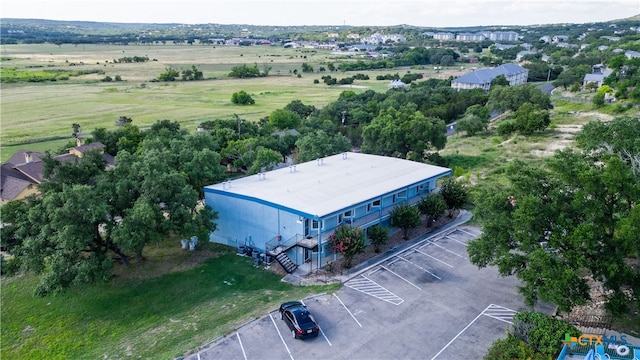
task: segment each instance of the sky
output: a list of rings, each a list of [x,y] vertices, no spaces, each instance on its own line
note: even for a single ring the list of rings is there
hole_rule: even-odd
[[[159,0],[3,0],[0,4],[0,16],[4,18],[20,18],[134,23],[239,24],[285,26],[296,25],[317,25],[388,26],[404,24],[425,27],[442,27],[571,23],[585,23],[615,20],[640,14],[640,0],[393,0],[273,0],[185,0],[179,1]]]

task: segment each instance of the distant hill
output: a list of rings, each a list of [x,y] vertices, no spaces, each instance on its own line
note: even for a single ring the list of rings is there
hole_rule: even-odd
[[[525,26],[484,26],[441,28],[418,27],[404,24],[393,26],[369,26],[357,27],[345,25],[337,26],[330,25],[306,26],[268,26],[244,24],[191,24],[169,23],[124,23],[81,21],[63,21],[40,19],[1,18],[0,43],[5,44],[30,43],[79,44],[94,44],[98,43],[121,44],[194,43],[211,44],[219,42],[212,40],[227,39],[235,37],[266,39],[272,42],[284,42],[292,40],[327,41],[339,41],[346,42],[353,41],[346,36],[351,33],[367,36],[375,32],[396,33],[402,34],[409,40],[416,40],[417,44],[425,31],[476,32],[487,30],[492,31],[520,31],[524,28],[534,28],[541,33],[548,32],[554,35],[570,35],[586,31],[588,27],[599,24],[605,25],[615,23],[619,26],[638,26],[640,15],[608,22],[584,24],[556,24]],[[337,38],[332,34],[338,34]]]

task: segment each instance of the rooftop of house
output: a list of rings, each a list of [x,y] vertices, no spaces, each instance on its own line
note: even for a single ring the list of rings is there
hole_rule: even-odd
[[[451,174],[451,169],[397,158],[358,153],[348,152],[275,170],[205,187],[205,193],[212,192],[249,200],[288,210],[310,218],[326,216],[332,213],[401,189],[418,185],[425,180]]]
[[[487,68],[481,69],[468,73],[457,78],[452,81],[455,82],[477,84],[486,84],[490,83],[495,77],[499,75],[503,75],[507,76],[524,72],[528,71],[517,64],[508,63],[499,66],[495,68]]]

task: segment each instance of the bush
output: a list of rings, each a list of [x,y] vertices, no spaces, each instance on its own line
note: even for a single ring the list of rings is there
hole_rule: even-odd
[[[0,255],[0,274],[3,275],[10,276],[14,275],[18,273],[20,269],[20,260],[16,257],[6,258],[2,255]]]
[[[255,104],[255,100],[247,93],[243,90],[240,91],[232,94],[231,102],[238,105],[250,105]]]
[[[499,123],[497,127],[497,133],[502,136],[508,136],[515,132],[516,130],[516,125],[514,121],[506,121]]]
[[[367,234],[370,241],[372,245],[374,245],[375,252],[378,253],[380,252],[380,246],[381,246],[387,243],[389,236],[389,229],[379,224],[377,224],[367,229]]]

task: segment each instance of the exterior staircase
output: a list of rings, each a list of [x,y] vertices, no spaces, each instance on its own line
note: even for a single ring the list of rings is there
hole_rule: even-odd
[[[296,270],[297,266],[287,255],[285,252],[282,252],[275,256],[275,258],[283,267],[288,273],[292,273]]]

